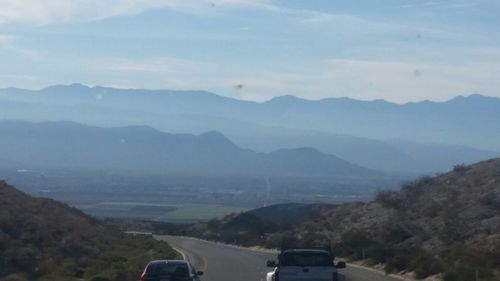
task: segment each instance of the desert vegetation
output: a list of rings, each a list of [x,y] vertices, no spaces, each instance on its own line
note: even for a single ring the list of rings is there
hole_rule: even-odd
[[[0,280],[72,280],[79,279],[96,281],[131,280],[136,280],[145,264],[152,259],[177,257],[177,253],[165,243],[157,241],[150,237],[134,237],[126,236],[116,229],[85,215],[79,211],[54,200],[33,198],[17,190],[3,182],[0,182],[0,254]]]

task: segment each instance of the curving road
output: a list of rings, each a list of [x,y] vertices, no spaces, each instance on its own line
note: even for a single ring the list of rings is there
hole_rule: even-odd
[[[158,239],[166,241],[184,255],[186,259],[190,260],[198,270],[205,271],[202,281],[265,281],[265,275],[270,269],[266,267],[266,261],[270,259],[276,259],[276,253],[231,246],[187,237],[169,236],[154,236]],[[404,279],[384,275],[377,271],[367,269],[356,266],[348,266],[348,267],[340,272],[345,276],[345,281],[399,281]]]

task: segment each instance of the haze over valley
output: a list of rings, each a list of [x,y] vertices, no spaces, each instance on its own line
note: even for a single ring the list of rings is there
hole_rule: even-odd
[[[34,91],[14,88],[0,89],[0,168],[1,176],[32,194],[64,200],[95,215],[117,217],[124,216],[128,210],[153,202],[159,206],[156,211],[145,213],[146,219],[179,220],[166,214],[184,204],[223,206],[210,213],[216,216],[235,210],[285,202],[314,202],[337,203],[370,199],[378,190],[397,188],[401,183],[418,177],[447,171],[457,164],[466,164],[499,156],[497,121],[500,117],[500,99],[477,95],[461,96],[445,102],[392,103],[381,100],[363,101],[346,98],[331,98],[320,100],[305,100],[290,96],[277,97],[260,103],[229,98],[203,91],[135,90],[73,84],[66,86],[60,85]],[[118,202],[120,208],[107,202]]]

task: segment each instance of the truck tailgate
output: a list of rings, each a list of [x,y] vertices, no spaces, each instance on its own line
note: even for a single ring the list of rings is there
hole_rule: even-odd
[[[332,281],[333,279],[334,272],[336,272],[336,269],[331,267],[320,267],[316,266],[312,267],[304,267],[288,266],[286,267],[280,268],[279,273],[279,280],[282,281]]]

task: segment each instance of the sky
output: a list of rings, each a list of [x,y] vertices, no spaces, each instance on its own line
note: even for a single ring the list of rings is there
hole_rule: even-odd
[[[308,99],[345,96],[364,100],[383,99],[401,103],[426,99],[440,101],[460,95],[480,94],[500,97],[500,1],[494,0],[181,0],[0,0],[0,88],[11,87],[38,89],[51,85],[78,83],[125,88],[204,90],[235,98],[260,101],[283,95],[293,95]]]

